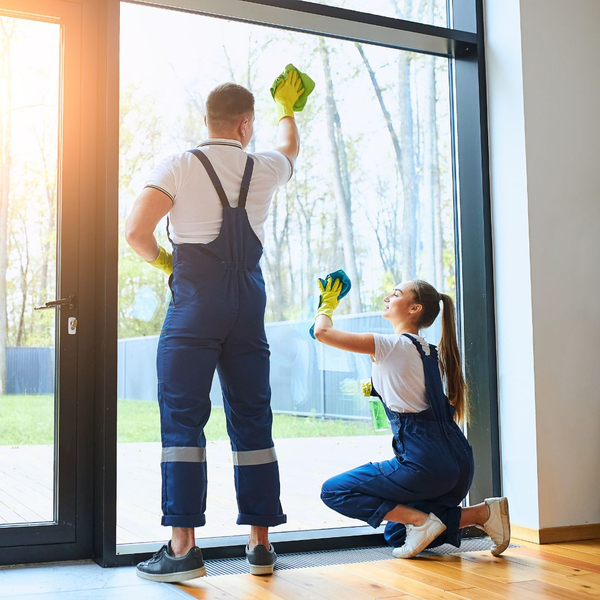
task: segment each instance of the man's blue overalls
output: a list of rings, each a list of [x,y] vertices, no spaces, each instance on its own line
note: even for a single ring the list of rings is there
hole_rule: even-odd
[[[169,281],[172,296],[159,341],[157,358],[158,386],[162,439],[162,524],[166,526],[195,527],[204,525],[207,487],[205,426],[209,418],[211,407],[209,394],[216,367],[220,379],[228,432],[231,442],[239,515],[236,523],[259,526],[273,526],[286,522],[279,499],[280,489],[278,465],[271,433],[272,415],[270,405],[269,358],[270,354],[264,328],[265,286],[259,263],[262,253],[262,245],[250,226],[245,206],[253,168],[253,159],[248,156],[242,180],[238,206],[231,207],[213,167],[204,153],[196,148],[192,151],[205,168],[223,205],[223,220],[218,237],[209,243],[173,244],[173,273]]]
[[[365,521],[375,528],[379,526],[388,512],[400,504],[415,508],[428,514],[432,511],[447,526],[446,530],[428,546],[433,548],[447,542],[459,548],[461,537],[460,523],[461,511],[460,504],[466,496],[472,483],[474,468],[472,449],[461,430],[453,419],[455,409],[450,404],[444,392],[438,362],[437,348],[430,344],[428,354],[417,340],[408,334],[403,334],[410,339],[419,351],[424,367],[426,394],[430,407],[421,413],[398,413],[385,408],[394,434],[393,443],[395,458],[388,461],[367,464],[329,479],[323,484],[321,498],[329,507],[346,516]],[[405,525],[388,521],[383,535],[392,547],[401,547],[405,540]]]

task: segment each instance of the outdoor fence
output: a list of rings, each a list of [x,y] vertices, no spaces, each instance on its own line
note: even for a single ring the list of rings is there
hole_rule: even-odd
[[[267,323],[266,330],[271,350],[271,371],[272,407],[274,412],[344,419],[365,419],[369,417],[368,400],[361,395],[359,380],[370,378],[371,364],[369,356],[344,352],[316,342],[307,333],[313,321]],[[156,353],[158,335],[139,338],[121,339],[118,343],[118,399],[157,401]],[[7,348],[7,394],[52,394],[54,389],[54,377],[55,357],[54,348],[20,348]],[[392,329],[387,322],[381,319],[380,312],[358,315],[336,316],[336,327],[348,331],[367,331],[390,333]],[[218,377],[215,375],[210,395],[213,405],[219,407],[223,405]],[[432,327],[431,340],[439,338],[439,327],[437,323]]]

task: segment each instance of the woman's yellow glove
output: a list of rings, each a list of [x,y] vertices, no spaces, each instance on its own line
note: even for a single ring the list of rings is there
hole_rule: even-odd
[[[339,296],[342,290],[342,281],[338,279],[332,280],[329,276],[325,282],[319,278],[318,283],[321,294],[319,306],[315,318],[320,315],[326,315],[333,324],[332,316],[334,311],[339,306]]]
[[[159,246],[159,253],[157,258],[153,261],[146,261],[151,265],[156,268],[162,271],[168,275],[171,275],[173,271],[173,258],[172,253],[167,252],[162,246]]]
[[[293,106],[304,91],[300,77],[297,71],[290,71],[286,79],[280,83],[275,92],[274,97],[276,103],[277,117],[278,122],[285,116],[294,118],[294,113]]]
[[[364,397],[370,397],[371,395],[372,387],[372,383],[370,379],[360,380],[360,386]]]

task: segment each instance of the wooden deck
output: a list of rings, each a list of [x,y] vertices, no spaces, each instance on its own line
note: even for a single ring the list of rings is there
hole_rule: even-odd
[[[180,590],[201,600],[341,600],[398,599],[449,600],[453,599],[490,600],[512,599],[533,600],[590,600],[600,597],[600,540],[538,546],[524,541],[522,547],[508,549],[501,557],[495,558],[487,551],[448,556],[430,556],[408,560],[390,560],[306,569],[276,571],[274,575],[266,577],[256,577],[249,575],[235,575],[208,577],[177,585]]]
[[[281,474],[282,504],[289,521],[276,531],[287,531],[330,528],[364,524],[341,516],[327,508],[319,499],[320,487],[325,480],[333,475],[368,461],[385,460],[391,456],[390,439],[386,436],[366,436],[346,438],[309,438],[276,440],[276,446]],[[121,544],[164,540],[169,537],[171,530],[160,526],[161,509],[160,444],[156,443],[118,444],[117,542]],[[36,522],[52,520],[53,446],[17,446],[13,447],[0,447],[0,523]],[[214,537],[246,534],[250,528],[236,525],[237,509],[234,491],[232,457],[229,441],[215,441],[207,444],[208,477],[207,526],[197,530],[197,537]]]

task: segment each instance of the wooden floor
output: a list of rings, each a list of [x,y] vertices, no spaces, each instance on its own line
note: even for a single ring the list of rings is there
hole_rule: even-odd
[[[276,571],[273,576],[230,575],[204,578],[178,585],[179,589],[196,598],[210,600],[289,600],[326,599],[337,600],[402,599],[417,598],[428,600],[465,598],[475,600],[515,599],[532,600],[552,599],[563,600],[582,600],[600,597],[600,540],[596,540],[539,546],[514,540],[523,547],[509,549],[501,557],[495,558],[488,552],[465,553],[461,555],[426,557],[409,560],[395,559],[374,562],[305,569]]]

